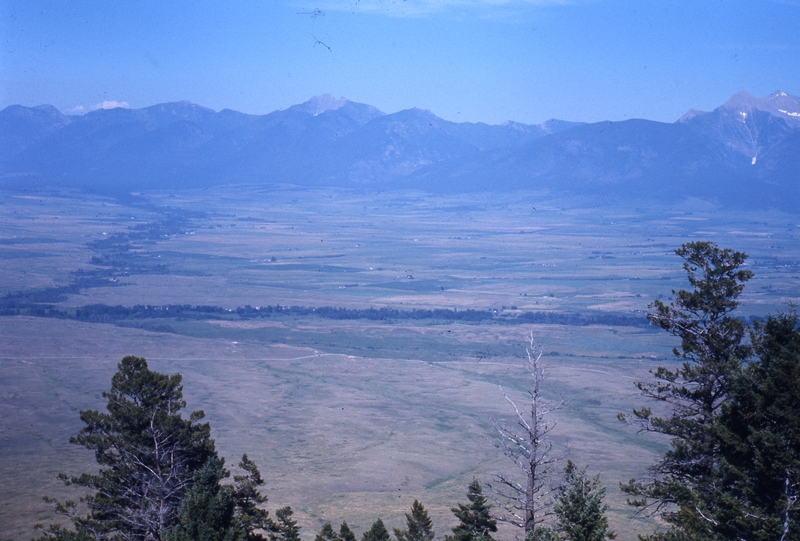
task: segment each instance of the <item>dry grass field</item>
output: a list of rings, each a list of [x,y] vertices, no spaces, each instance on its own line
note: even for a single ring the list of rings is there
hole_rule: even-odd
[[[92,457],[66,440],[80,429],[79,410],[104,407],[101,395],[124,354],[147,357],[153,370],[183,374],[188,410],[204,409],[220,451],[231,467],[245,451],[262,469],[272,509],[291,504],[309,540],[324,522],[346,520],[359,534],[378,517],[398,528],[414,497],[427,505],[441,536],[455,523],[448,508],[464,500],[467,483],[511,467],[492,445],[492,417],[507,418],[511,412],[497,384],[519,399],[526,385],[519,363],[529,331],[542,344],[549,373],[545,393],[554,400],[564,399],[554,444],[604,479],[612,523],[623,541],[654,526],[632,521],[617,483],[642,474],[666,442],[639,435],[616,419],[616,414],[643,403],[632,384],[658,365],[669,363],[674,340],[651,327],[518,324],[513,317],[524,312],[642,317],[653,297],[669,298],[671,289],[685,287],[679,259],[671,252],[683,242],[707,239],[748,253],[755,276],[744,292],[742,315],[764,315],[800,299],[800,218],[783,214],[733,215],[696,203],[673,209],[583,207],[522,193],[496,199],[390,194],[240,190],[147,195],[132,203],[60,194],[0,194],[0,296],[73,284],[79,271],[104,270],[102,240],[121,233],[129,242],[122,254],[132,269],[108,283],[71,289],[55,305],[64,310],[89,304],[132,305],[288,306],[365,308],[492,310],[506,319],[476,323],[424,320],[371,321],[285,316],[261,319],[167,319],[169,332],[153,332],[119,324],[24,316],[0,316],[0,480],[0,539],[26,540],[35,534],[31,525],[53,518],[41,495],[70,495],[54,476],[61,471],[75,473],[92,469]],[[133,238],[130,234],[177,213],[183,220],[180,231]],[[505,530],[500,538],[511,541],[516,532]]]

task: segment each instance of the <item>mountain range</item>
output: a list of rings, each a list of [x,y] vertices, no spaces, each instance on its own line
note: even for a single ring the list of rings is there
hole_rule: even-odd
[[[215,111],[187,102],[166,103],[140,109],[102,109],[80,116],[66,116],[52,106],[10,106],[0,111],[0,187],[27,190],[56,187],[113,195],[151,189],[174,190],[232,184],[288,184],[300,186],[337,186],[367,190],[414,189],[437,192],[510,191],[520,189],[540,190],[555,196],[577,195],[622,200],[634,199],[676,201],[696,197],[723,205],[796,210],[800,199],[800,98],[779,91],[759,100],[742,91],[711,112],[691,110],[673,124],[637,119],[615,122],[582,123],[552,120],[536,126],[508,121],[501,125],[449,122],[418,108],[387,114],[371,106],[325,95],[267,115],[251,115],[229,110]]]

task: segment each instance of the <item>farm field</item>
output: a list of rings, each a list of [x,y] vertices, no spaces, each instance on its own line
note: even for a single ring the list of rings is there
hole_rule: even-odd
[[[92,457],[66,440],[80,429],[79,409],[103,408],[102,394],[123,355],[144,356],[157,371],[183,374],[188,410],[204,409],[221,453],[233,467],[243,451],[256,461],[264,476],[271,509],[292,505],[308,539],[326,522],[346,520],[359,534],[378,517],[398,528],[415,497],[428,507],[441,536],[455,523],[449,508],[464,499],[468,482],[511,467],[492,445],[492,417],[509,418],[511,411],[497,384],[520,399],[525,385],[519,365],[528,332],[543,346],[549,374],[545,394],[566,404],[557,414],[556,447],[601,476],[608,489],[612,526],[625,541],[654,526],[632,521],[617,483],[642,474],[665,444],[620,423],[615,415],[643,403],[632,384],[658,365],[671,363],[672,338],[642,323],[648,303],[686,285],[680,259],[672,251],[686,241],[707,240],[751,254],[747,264],[756,275],[745,288],[741,315],[761,317],[800,300],[800,216],[783,213],[729,213],[696,200],[676,208],[594,206],[521,192],[502,196],[431,196],[413,192],[368,194],[241,187],[235,189],[143,194],[126,201],[63,193],[0,194],[0,295],[6,295],[0,323],[0,477],[7,488],[0,500],[0,539],[29,539],[32,524],[53,518],[41,495],[67,496],[55,476],[60,471],[75,473],[92,468]],[[115,307],[182,305],[218,307],[231,313],[134,315],[112,311],[79,314],[88,304]],[[279,306],[312,309],[243,316],[235,309]],[[369,308],[400,310],[401,316],[382,319],[350,317]],[[414,310],[446,310],[450,317],[409,317]],[[313,313],[323,307],[350,309],[348,317]],[[556,323],[541,323],[533,314],[558,313]],[[477,320],[458,319],[469,309],[484,314]]]

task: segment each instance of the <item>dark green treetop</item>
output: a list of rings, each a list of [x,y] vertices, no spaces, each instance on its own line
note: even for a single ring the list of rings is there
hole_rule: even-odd
[[[340,535],[335,531],[330,523],[325,523],[322,527],[319,533],[315,536],[315,541],[341,541]]]
[[[236,502],[236,519],[237,527],[246,534],[246,541],[261,541],[266,539],[259,531],[274,532],[278,526],[269,517],[268,511],[259,507],[267,502],[268,498],[260,493],[258,487],[265,484],[255,463],[244,454],[238,466],[246,473],[234,476],[234,490],[233,494]]]
[[[362,537],[362,541],[390,541],[390,536],[382,520],[379,519],[373,523],[369,530],[365,531]]]
[[[608,520],[605,513],[609,506],[603,504],[603,500],[606,490],[602,485],[598,476],[588,478],[585,468],[579,469],[570,459],[565,469],[564,488],[556,499],[553,509],[558,520],[558,530],[562,532],[569,541],[602,541],[615,538],[615,534],[608,529]]]
[[[482,492],[481,485],[477,480],[473,480],[468,488],[467,496],[470,503],[469,505],[460,504],[456,507],[451,509],[454,514],[459,520],[459,524],[452,529],[453,534],[445,537],[445,541],[493,541],[491,534],[497,531],[496,520],[490,516],[490,506]]]
[[[229,475],[225,469],[223,460],[212,456],[203,468],[194,473],[194,485],[186,492],[178,524],[165,534],[165,541],[237,541],[245,539],[234,525],[235,499],[233,493],[233,487],[220,485],[220,481]]]
[[[412,505],[410,514],[406,513],[406,529],[394,529],[394,535],[398,541],[433,541],[435,534],[432,521],[429,517],[427,511],[421,503],[415,499]]]
[[[275,514],[276,520],[269,534],[270,541],[300,541],[300,537],[299,532],[300,528],[295,520],[291,518],[294,513],[290,505],[277,510]]]
[[[81,418],[86,425],[72,441],[93,450],[100,469],[98,473],[69,478],[64,474],[58,475],[68,485],[74,484],[94,490],[81,500],[89,512],[81,516],[78,511],[80,504],[74,501],[61,502],[47,498],[56,507],[56,512],[69,518],[75,530],[57,524],[44,529],[40,540],[81,541],[89,540],[132,541],[265,541],[262,532],[272,532],[274,526],[266,511],[260,508],[268,499],[258,491],[263,481],[256,465],[244,454],[239,466],[245,473],[235,476],[232,484],[223,482],[229,475],[222,458],[217,456],[208,424],[198,424],[204,413],[197,411],[185,420],[179,414],[184,405],[180,375],[170,376],[150,371],[145,360],[137,357],[125,357],[119,364],[109,392],[102,394],[108,399],[107,412],[81,411]]]
[[[771,316],[763,323],[757,323],[751,336],[756,356],[734,380],[729,401],[725,406],[719,429],[723,476],[716,494],[721,517],[715,517],[721,537],[759,541],[778,539],[786,541],[800,539],[800,330],[797,313],[792,309],[788,313]]]
[[[644,430],[669,436],[671,447],[651,469],[650,478],[643,481],[632,480],[621,488],[631,496],[629,503],[638,507],[640,513],[659,514],[672,528],[648,537],[654,540],[691,539],[695,541],[725,539],[715,531],[726,511],[718,492],[722,473],[721,443],[717,435],[723,407],[729,399],[733,382],[752,350],[744,341],[747,326],[731,314],[737,307],[745,282],[752,277],[751,271],[741,268],[747,258],[746,254],[718,247],[713,242],[692,242],[684,245],[675,252],[685,260],[683,266],[692,289],[673,291],[674,301],[667,305],[656,299],[650,306],[649,320],[680,339],[680,346],[672,351],[683,362],[675,369],[660,367],[653,372],[654,379],[637,384],[643,395],[666,406],[668,414],[664,416],[653,415],[651,408],[634,409],[633,416],[620,416],[637,424]]]
[[[719,248],[713,242],[691,242],[683,245],[676,253],[685,260],[683,266],[693,290],[673,291],[674,301],[667,305],[656,299],[652,304],[648,319],[681,340],[681,347],[673,349],[673,354],[686,361],[674,371],[660,366],[654,374],[657,381],[638,384],[646,395],[668,403],[677,408],[672,417],[663,419],[647,416],[655,429],[671,435],[682,436],[686,428],[681,421],[688,418],[704,423],[710,422],[728,391],[731,377],[742,361],[751,355],[751,348],[742,342],[746,332],[745,324],[730,314],[741,304],[738,299],[746,282],[752,277],[752,271],[740,268],[748,258],[745,253]]]
[[[356,536],[354,532],[350,529],[346,521],[343,521],[340,526],[339,535],[342,541],[356,541]]]
[[[202,411],[194,411],[187,420],[181,417],[180,411],[184,406],[180,374],[169,376],[149,370],[145,359],[129,356],[122,359],[113,378],[110,391],[102,394],[107,399],[106,414],[93,410],[81,411],[80,417],[86,426],[70,441],[93,451],[101,470],[94,474],[86,473],[76,477],[61,476],[66,483],[89,488],[92,492],[81,500],[88,508],[88,515],[78,515],[76,502],[55,503],[57,512],[69,515],[75,528],[73,533],[58,527],[45,530],[45,538],[67,538],[73,535],[85,535],[97,539],[149,539],[160,540],[177,521],[186,491],[193,485],[194,474],[217,455],[208,424],[199,424],[204,415]]]

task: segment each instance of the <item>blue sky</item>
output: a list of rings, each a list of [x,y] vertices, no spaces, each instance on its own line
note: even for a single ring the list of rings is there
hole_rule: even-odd
[[[137,108],[168,101],[187,100],[218,110],[228,108],[258,115],[302,102],[317,94],[330,93],[392,112],[412,107],[427,109],[448,120],[499,123],[509,119],[534,124],[552,118],[580,121],[619,120],[641,118],[672,122],[690,108],[711,110],[742,89],[760,98],[778,89],[800,95],[800,1],[495,0],[246,0],[231,2],[194,0],[80,1],[0,0],[0,106],[51,103],[63,111],[90,110],[103,102],[119,102]]]

